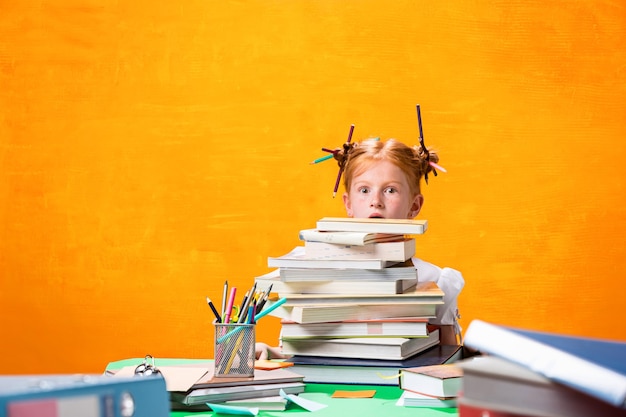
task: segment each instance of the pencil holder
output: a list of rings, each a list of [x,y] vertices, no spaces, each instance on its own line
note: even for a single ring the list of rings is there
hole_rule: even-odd
[[[215,323],[215,366],[214,377],[254,377],[255,350],[255,324],[231,324]]]

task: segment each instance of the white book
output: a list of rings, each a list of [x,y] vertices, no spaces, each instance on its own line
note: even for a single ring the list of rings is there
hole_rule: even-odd
[[[272,292],[278,293],[281,297],[293,294],[342,294],[348,292],[358,294],[400,294],[409,291],[416,286],[417,282],[416,273],[412,279],[385,280],[377,281],[338,280],[318,281],[298,281],[286,282],[281,280],[280,275],[280,270],[274,270],[262,276],[256,277],[255,281],[259,290],[266,290],[271,286]]]
[[[427,336],[418,338],[356,338],[334,339],[288,339],[282,340],[282,353],[288,355],[332,357],[396,360],[403,360],[439,343],[439,331],[435,330]]]
[[[268,267],[306,268],[321,269],[364,269],[379,270],[391,265],[395,262],[385,261],[381,259],[351,259],[329,258],[313,258],[307,257],[303,247],[296,247],[290,252],[279,257],[268,257]]]
[[[332,281],[337,280],[360,281],[395,281],[401,279],[415,279],[419,276],[411,258],[404,262],[395,264],[382,269],[363,269],[341,268],[292,268],[286,267],[280,268],[279,272],[281,279],[286,282],[303,281]]]
[[[317,221],[317,229],[321,231],[341,231],[360,232],[401,234],[406,235],[423,234],[427,229],[427,220],[397,219],[367,218],[352,218],[326,217]]]
[[[282,305],[271,312],[270,315],[283,319],[293,321],[300,323],[318,323],[335,321],[339,319],[348,320],[358,320],[380,318],[407,317],[422,317],[431,318],[436,316],[436,304],[394,304],[368,305],[366,309],[362,306],[354,304],[346,305],[296,306],[289,307]]]
[[[495,325],[479,320],[473,320],[467,329],[464,340],[465,345],[481,352],[502,358],[526,368],[553,381],[570,387],[621,408],[626,408],[626,343],[615,341],[580,337],[518,329]]]
[[[400,397],[396,403],[397,406],[412,407],[439,408],[453,408],[457,406],[457,402],[456,398],[446,398],[446,399],[434,397],[408,391],[403,391]]]
[[[371,243],[380,242],[400,240],[404,238],[404,235],[400,234],[368,233],[370,232],[340,232],[322,231],[315,229],[304,229],[299,232],[299,239],[306,242],[321,242],[337,244],[354,245],[358,245],[363,246]]]
[[[415,239],[411,238],[407,239],[403,238],[395,241],[372,243],[363,245],[351,245],[309,241],[305,241],[305,256],[308,258],[325,259],[379,259],[387,261],[403,262],[411,258],[415,255]]]
[[[329,338],[368,337],[378,338],[383,337],[397,337],[404,338],[423,337],[428,335],[428,319],[420,317],[407,317],[403,318],[393,318],[361,320],[350,320],[334,322],[316,323],[304,324],[282,320],[281,335],[283,339],[318,338]]]

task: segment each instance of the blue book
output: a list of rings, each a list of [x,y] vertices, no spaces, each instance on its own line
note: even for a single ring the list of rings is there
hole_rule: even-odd
[[[466,346],[484,353],[499,357],[527,368],[555,382],[560,383],[604,401],[616,407],[626,408],[626,343],[601,339],[588,338],[541,332],[495,325],[479,320],[473,320],[466,331],[464,341]]]
[[[440,364],[453,362],[462,358],[462,347],[454,345],[438,345],[404,360],[364,359],[333,357],[305,356],[295,355],[287,360],[294,364],[290,369],[294,372],[304,376],[304,382],[311,383],[346,384],[371,385],[385,385],[398,386],[398,375],[402,369],[407,368]]]
[[[20,375],[18,376],[0,376],[0,417],[22,416],[27,417],[60,417],[80,415],[82,417],[122,417],[126,416],[141,417],[169,417],[169,398],[164,379],[158,376],[146,377],[113,378],[109,376],[97,375]]]

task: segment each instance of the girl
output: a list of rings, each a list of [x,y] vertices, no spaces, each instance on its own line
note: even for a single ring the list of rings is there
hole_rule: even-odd
[[[436,175],[435,167],[440,168],[437,164],[439,155],[421,145],[412,147],[393,139],[382,142],[375,139],[355,143],[347,144],[335,153],[335,158],[344,169],[344,188],[343,201],[348,217],[363,218],[385,218],[412,219],[418,215],[425,201],[420,188],[421,178],[428,180],[428,174],[432,172]],[[418,281],[434,281],[445,293],[443,305],[438,306],[436,317],[430,322],[440,326],[440,343],[445,344],[460,344],[460,329],[458,325],[457,298],[464,285],[464,280],[460,272],[450,268],[441,268],[414,257],[413,262],[418,271]],[[276,358],[284,358],[279,347],[270,347],[262,343],[257,343],[257,357],[261,359]]]

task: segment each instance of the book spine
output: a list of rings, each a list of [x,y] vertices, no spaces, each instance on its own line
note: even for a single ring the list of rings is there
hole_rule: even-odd
[[[494,355],[525,367],[550,379],[603,400],[617,407],[626,408],[626,376],[577,356],[501,327],[489,324],[480,320],[472,320],[465,336],[465,345],[482,352]]]

